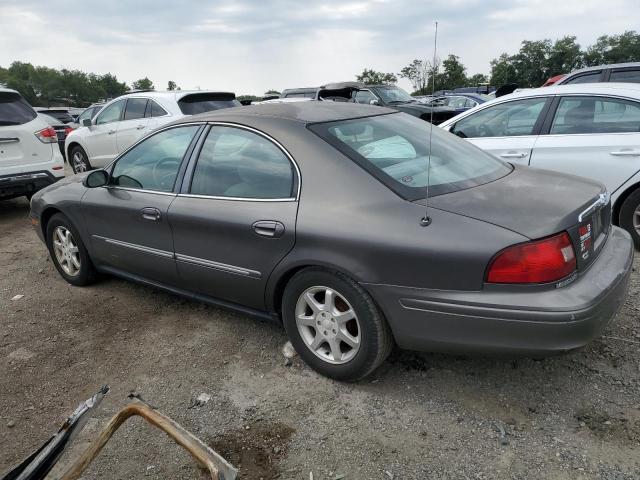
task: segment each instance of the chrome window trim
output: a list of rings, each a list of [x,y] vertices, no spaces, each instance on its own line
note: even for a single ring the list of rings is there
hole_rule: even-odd
[[[101,187],[103,188],[115,190],[131,191],[135,192],[155,194],[169,196],[176,196],[176,192],[166,192],[154,190],[139,189],[135,188],[117,186],[113,185],[109,185]]]
[[[301,173],[298,165],[293,157],[282,144],[273,137],[255,128],[240,124],[229,122],[222,122],[211,121],[203,123],[212,126],[219,126],[243,129],[256,134],[275,144],[287,157],[294,167],[295,173],[297,180],[297,191],[295,197],[287,198],[280,198],[274,199],[218,196],[187,193],[186,194],[180,193],[177,196],[182,197],[220,200],[264,202],[294,202],[299,200],[301,188]],[[199,157],[199,151],[192,173],[192,179]],[[192,188],[189,184],[189,190]]]
[[[176,260],[181,262],[214,269],[230,273],[236,274],[253,278],[260,279],[262,275],[261,272],[245,268],[204,259],[176,253],[175,256]]]
[[[152,254],[158,256],[174,259],[174,254],[171,252],[126,242],[97,235],[92,235],[92,237],[103,241],[107,243],[119,246],[146,253]]]
[[[578,222],[583,222],[586,218],[592,214],[600,207],[606,206],[610,200],[610,196],[608,192],[603,193],[599,194],[598,199],[589,206],[582,212],[578,215]]]

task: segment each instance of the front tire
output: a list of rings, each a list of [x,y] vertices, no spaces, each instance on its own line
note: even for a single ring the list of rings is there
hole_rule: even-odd
[[[83,148],[79,146],[75,146],[71,151],[69,163],[74,173],[79,173],[91,170],[92,168],[87,155]]]
[[[80,236],[75,228],[65,215],[59,213],[52,216],[47,225],[47,245],[54,265],[62,277],[69,283],[76,286],[83,286],[88,285],[94,282],[96,277],[96,272]]]
[[[626,198],[621,207],[619,217],[619,222],[620,226],[629,232],[634,242],[636,250],[640,250],[640,189],[637,189]]]
[[[337,272],[316,268],[308,268],[294,275],[285,289],[282,305],[284,327],[295,349],[303,360],[312,368],[324,376],[343,381],[354,381],[364,378],[375,370],[388,356],[393,346],[393,338],[388,324],[368,293],[359,285],[347,276]]]

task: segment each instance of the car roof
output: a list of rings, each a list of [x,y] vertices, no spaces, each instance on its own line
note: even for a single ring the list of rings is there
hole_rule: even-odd
[[[344,120],[354,118],[372,116],[397,112],[396,110],[375,106],[352,103],[304,101],[302,102],[274,103],[267,103],[217,110],[184,118],[174,123],[185,123],[201,121],[221,121],[226,117],[243,118],[249,121],[253,118],[260,117],[271,117],[306,124]]]
[[[174,99],[177,101],[186,96],[196,94],[216,94],[235,95],[234,92],[219,90],[169,90],[165,91],[145,90],[127,93],[116,98],[121,99],[132,97],[164,98],[169,99]]]
[[[587,83],[581,84],[555,85],[531,89],[524,89],[521,91],[512,93],[498,98],[497,100],[546,95],[573,94],[601,94],[622,95],[640,98],[640,84],[630,83],[623,83],[608,82],[604,83]]]
[[[587,67],[571,71],[569,75],[573,75],[578,73],[599,70],[615,68],[636,67],[640,67],[640,62],[627,62],[625,63],[609,64]]]
[[[68,112],[70,108],[66,107],[34,107],[35,112],[52,112],[56,111],[61,112]]]
[[[15,93],[19,94],[19,92],[13,89],[8,88],[4,87],[0,87],[0,92],[3,93]]]

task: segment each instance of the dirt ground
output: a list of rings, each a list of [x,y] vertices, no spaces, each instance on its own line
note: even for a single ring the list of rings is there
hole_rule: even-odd
[[[567,355],[541,360],[467,357],[397,352],[369,379],[357,384],[342,384],[318,376],[296,358],[286,367],[280,350],[287,338],[280,327],[109,277],[88,288],[71,287],[60,278],[27,220],[28,203],[22,199],[0,202],[0,473],[21,459],[51,436],[76,405],[106,383],[112,390],[73,447],[72,456],[85,446],[133,391],[189,429],[240,468],[243,479],[276,479],[640,479],[640,374],[639,275],[634,272],[626,305],[604,334],[585,349]],[[162,434],[136,419],[118,432],[83,479],[205,478],[191,460]],[[212,396],[207,404],[193,407],[193,399],[203,392]]]

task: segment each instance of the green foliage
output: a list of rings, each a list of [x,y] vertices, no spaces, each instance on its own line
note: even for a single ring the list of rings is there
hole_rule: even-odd
[[[403,68],[398,75],[403,78],[407,79],[411,82],[414,89],[419,95],[426,93],[427,85],[430,75],[431,66],[428,62],[417,59],[414,59],[409,65]]]
[[[153,90],[154,88],[153,82],[147,77],[143,78],[133,82],[132,85],[132,89],[135,90]]]
[[[265,92],[264,96],[279,95],[280,95],[281,92],[278,91],[273,89],[270,89]]]
[[[168,81],[167,90],[172,91],[178,89],[177,85],[174,81],[170,80]]]
[[[54,105],[85,106],[95,102],[115,97],[125,93],[129,90],[125,83],[119,82],[115,76],[109,73],[102,75],[90,74],[77,70],[59,70],[42,66],[34,66],[29,63],[14,62],[7,68],[0,67],[0,83],[20,92],[29,103],[35,106],[50,106]]]
[[[356,76],[357,81],[367,84],[397,84],[397,77],[394,73],[389,73],[379,72],[372,69],[367,69],[365,68],[360,75]]]
[[[587,66],[592,66],[611,63],[619,63],[640,61],[640,35],[635,31],[626,31],[620,35],[606,35],[599,37],[595,44],[586,50],[584,57],[584,64]]]

